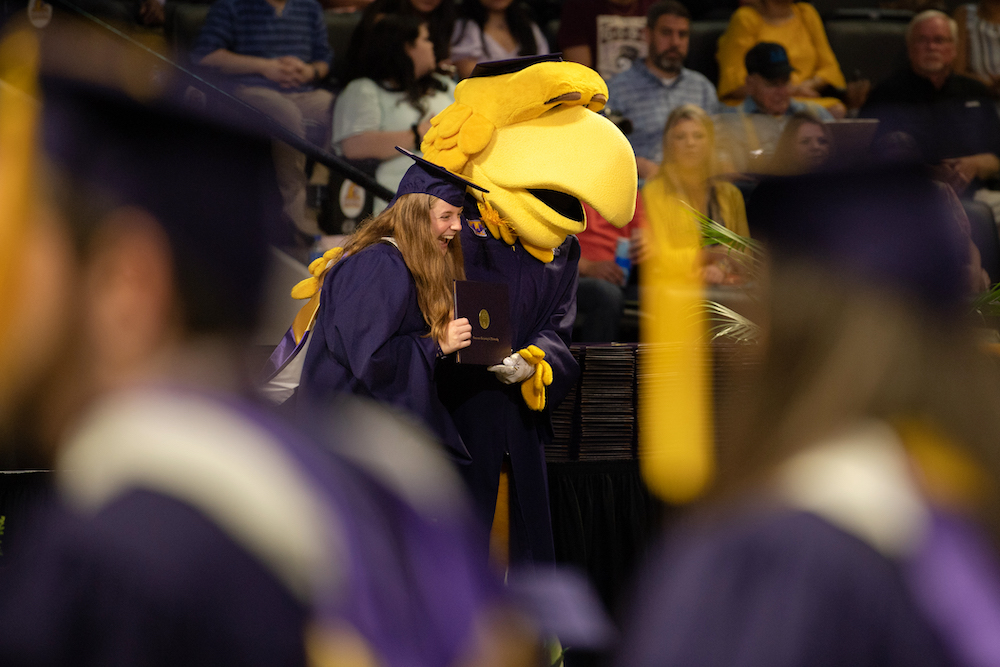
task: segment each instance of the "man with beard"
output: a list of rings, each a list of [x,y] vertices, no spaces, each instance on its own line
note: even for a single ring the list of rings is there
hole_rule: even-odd
[[[665,0],[652,5],[647,14],[647,25],[644,35],[649,50],[646,59],[635,61],[630,68],[615,76],[609,83],[609,110],[631,121],[633,131],[627,136],[635,151],[639,178],[644,179],[655,173],[662,158],[662,137],[667,118],[673,109],[686,103],[695,104],[712,115],[720,110],[715,86],[702,74],[683,67],[683,62],[688,53],[690,24],[690,14],[684,6],[674,0]]]

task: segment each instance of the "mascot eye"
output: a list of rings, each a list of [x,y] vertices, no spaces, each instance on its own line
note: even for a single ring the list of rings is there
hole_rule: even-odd
[[[583,207],[579,199],[568,194],[556,191],[544,189],[528,189],[528,192],[534,196],[561,215],[571,220],[578,222],[583,222],[585,218]]]

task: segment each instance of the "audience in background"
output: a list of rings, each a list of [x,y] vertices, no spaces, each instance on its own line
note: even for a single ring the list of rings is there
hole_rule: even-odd
[[[715,120],[718,131],[719,158],[724,170],[745,173],[759,173],[766,170],[766,164],[775,151],[778,139],[789,117],[797,112],[810,111],[822,120],[832,120],[830,113],[818,104],[792,99],[790,79],[793,69],[782,46],[775,43],[761,42],[749,50],[745,57],[746,83],[744,88],[748,94],[742,104],[734,109],[726,108]]]
[[[460,17],[456,22],[451,45],[451,57],[460,78],[468,78],[477,63],[485,61],[502,60],[523,56],[549,54],[548,43],[538,25],[532,21],[523,5],[515,0],[467,0],[460,6]]]
[[[807,3],[790,0],[761,0],[758,6],[743,6],[734,13],[724,34],[720,37],[717,57],[720,69],[719,88],[720,99],[735,103],[745,98],[749,93],[746,84],[747,70],[744,63],[745,56],[754,45],[761,42],[777,43],[784,47],[791,66],[790,77],[791,95],[797,98],[812,100],[828,109],[836,117],[845,117],[846,108],[842,101],[846,93],[847,84],[827,39],[821,18],[813,6]]]
[[[372,28],[383,16],[397,14],[416,17],[426,22],[430,40],[433,44],[436,66],[445,67],[450,61],[450,44],[455,22],[455,9],[454,0],[375,0],[364,9],[360,22],[352,34],[345,61],[346,72],[341,73],[344,79],[349,81],[364,75],[359,73],[362,67],[366,49],[372,49]]]
[[[982,82],[955,73],[957,25],[950,17],[934,9],[914,16],[907,30],[907,47],[909,64],[876,87],[861,113],[880,120],[880,135],[904,132],[914,138],[923,161],[941,167],[942,177],[961,195],[967,191],[974,192],[1000,172],[1000,122],[986,86]],[[983,193],[983,197],[997,199],[989,193]]]
[[[646,43],[642,36],[648,10],[655,0],[574,0],[563,3],[558,38],[559,47],[565,60],[581,63],[594,69],[607,79],[628,68],[632,62],[646,56]]]
[[[325,142],[333,96],[331,92],[317,87],[317,83],[328,75],[332,59],[323,12],[317,0],[217,0],[212,6],[192,51],[192,60],[231,76],[235,95],[272,117],[288,129],[305,138],[309,127],[316,126]],[[274,161],[287,216],[301,232],[311,236],[319,232],[315,219],[306,216],[306,159],[304,154],[282,142],[274,141]]]
[[[694,105],[683,105],[672,112],[666,124],[663,142],[663,163],[659,172],[647,181],[641,192],[646,209],[648,224],[657,247],[683,247],[692,233],[701,235],[697,217],[704,216],[740,235],[748,237],[749,233],[743,196],[733,184],[716,178],[713,123],[705,111]],[[731,283],[740,281],[738,269],[726,256],[708,253],[703,259],[706,264],[703,271],[704,280],[711,283]]]
[[[977,3],[963,4],[956,8],[953,15],[957,25],[957,51],[955,65],[955,73],[976,78],[986,85],[994,97],[1000,97],[1000,0],[982,0]]]
[[[632,130],[628,137],[636,154],[639,179],[649,178],[655,173],[662,159],[663,129],[671,112],[682,104],[695,104],[712,115],[720,110],[715,88],[704,75],[684,67],[683,62],[688,53],[690,30],[690,16],[683,4],[672,0],[655,3],[648,11],[643,37],[649,49],[646,58],[635,60],[628,69],[618,74],[608,83],[609,95],[609,111],[631,121]]]
[[[430,120],[454,101],[454,82],[436,72],[437,61],[426,21],[415,15],[384,15],[372,26],[358,65],[359,77],[350,82],[338,98],[333,113],[333,147],[349,160],[372,160],[378,162],[375,171],[376,180],[394,192],[412,161],[395,150],[398,145],[419,154],[422,137],[430,128]],[[376,213],[387,204],[377,199]]]
[[[646,256],[645,236],[646,218],[642,198],[637,196],[635,215],[630,223],[620,229],[613,226],[594,209],[583,202],[588,227],[576,236],[580,244],[579,277],[577,296],[577,317],[573,334],[574,342],[620,342],[620,326],[626,298],[638,299],[637,282],[626,275],[624,269],[615,261],[619,244],[627,241],[630,275]]]
[[[811,111],[798,111],[790,117],[777,142],[769,173],[776,174],[801,174],[817,171],[830,161],[833,151],[833,140],[830,128]]]

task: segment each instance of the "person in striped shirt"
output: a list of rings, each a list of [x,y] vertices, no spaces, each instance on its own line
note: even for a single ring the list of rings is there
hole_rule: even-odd
[[[231,76],[235,94],[304,138],[310,125],[329,128],[333,94],[317,85],[329,72],[332,59],[323,11],[317,0],[219,0],[213,4],[193,49],[192,59],[204,66]],[[274,151],[275,165],[287,215],[301,232],[311,235],[319,233],[315,220],[306,218],[306,190],[305,155],[285,144],[275,141]]]

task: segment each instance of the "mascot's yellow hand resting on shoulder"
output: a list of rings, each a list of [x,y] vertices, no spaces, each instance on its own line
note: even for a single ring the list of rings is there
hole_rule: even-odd
[[[480,64],[471,76],[456,86],[455,102],[431,120],[431,128],[421,144],[424,158],[453,172],[488,190],[489,194],[474,192],[483,224],[493,238],[512,246],[518,243],[535,259],[548,264],[567,236],[586,229],[584,200],[615,226],[625,226],[634,215],[637,186],[635,155],[628,141],[615,125],[598,113],[608,101],[608,88],[598,73],[581,65],[543,57],[536,62],[510,72],[503,62]],[[546,406],[545,387],[553,381],[553,371],[543,351],[533,344],[519,353],[537,372],[522,383],[522,394],[529,408],[540,411]]]

